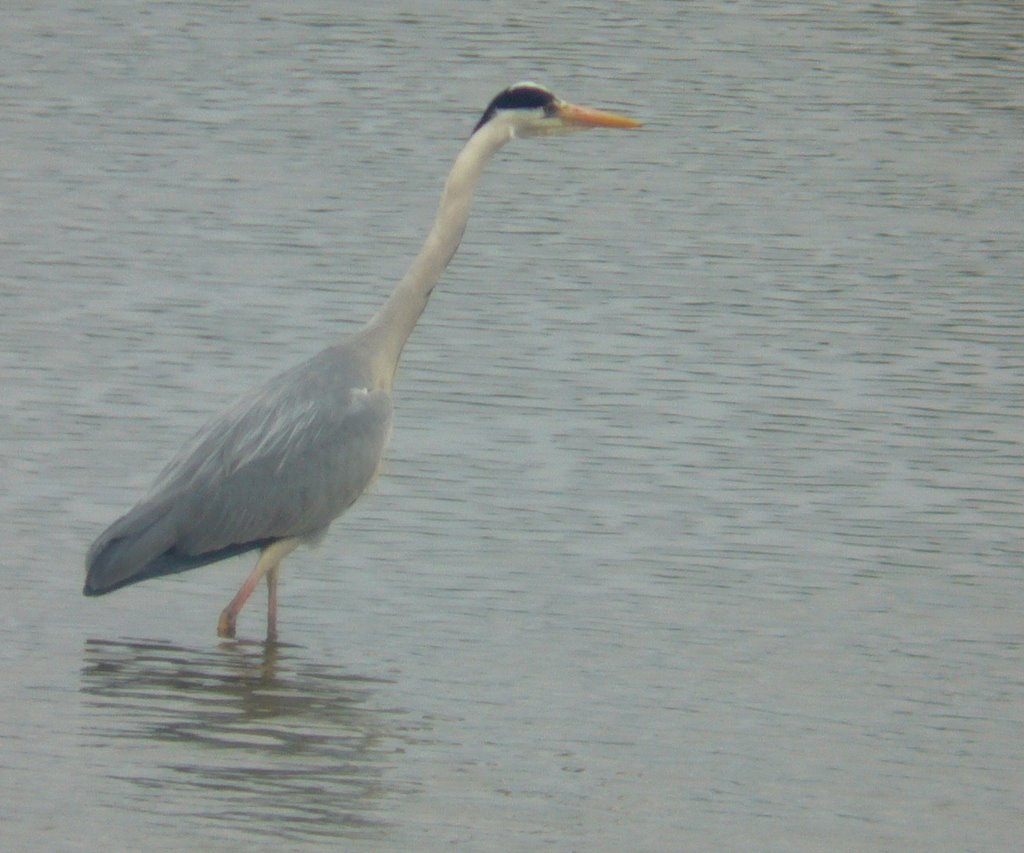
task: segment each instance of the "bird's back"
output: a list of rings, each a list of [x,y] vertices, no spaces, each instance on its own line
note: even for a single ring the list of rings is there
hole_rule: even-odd
[[[147,496],[96,540],[87,557],[86,594],[99,594],[157,575],[182,571],[289,537],[315,538],[362,493],[377,471],[391,429],[391,403],[388,391],[373,388],[368,364],[355,346],[341,345],[326,350],[246,395],[200,430],[161,472]]]

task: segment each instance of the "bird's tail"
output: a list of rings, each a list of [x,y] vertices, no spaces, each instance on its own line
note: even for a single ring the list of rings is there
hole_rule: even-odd
[[[155,577],[182,572],[261,547],[268,543],[260,541],[232,545],[199,554],[188,554],[180,551],[174,546],[177,538],[173,514],[166,505],[142,503],[111,525],[96,541],[90,549],[86,561],[87,572],[83,593],[87,596],[103,595],[127,585]]]

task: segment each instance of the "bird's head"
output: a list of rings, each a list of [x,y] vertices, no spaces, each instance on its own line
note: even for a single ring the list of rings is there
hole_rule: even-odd
[[[486,125],[499,124],[507,131],[509,138],[562,134],[594,127],[621,128],[634,128],[640,126],[640,122],[617,114],[571,104],[561,100],[545,87],[529,82],[522,82],[505,89],[492,100],[474,130],[474,134]]]

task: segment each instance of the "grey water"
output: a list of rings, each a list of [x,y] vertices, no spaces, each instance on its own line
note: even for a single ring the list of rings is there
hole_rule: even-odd
[[[1024,35],[1018,3],[391,3],[85,3],[9,3],[0,35],[0,838],[4,850],[180,849],[551,850],[1011,850],[1024,822],[1024,463]],[[397,382],[395,430],[383,476],[316,549],[295,552],[281,577],[281,645],[263,646],[262,590],[241,616],[237,643],[216,640],[216,617],[251,566],[242,558],[90,600],[81,596],[84,552],[103,527],[131,505],[184,440],[235,395],[334,341],[370,317],[420,245],[450,162],[491,96],[521,78],[548,83],[563,97],[642,118],[642,131],[515,142],[488,168],[463,245],[408,345]]]

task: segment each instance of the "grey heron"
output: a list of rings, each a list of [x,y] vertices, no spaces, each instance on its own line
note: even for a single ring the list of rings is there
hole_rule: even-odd
[[[97,596],[146,579],[185,571],[250,551],[260,551],[256,565],[220,616],[217,631],[220,637],[234,637],[238,613],[263,577],[268,583],[267,640],[276,639],[277,582],[281,561],[300,544],[319,541],[333,521],[361,495],[377,474],[392,426],[391,388],[402,351],[441,275],[459,246],[469,215],[472,196],[486,162],[512,138],[558,134],[586,128],[636,128],[640,123],[624,116],[567,103],[537,83],[519,83],[501,92],[491,101],[455,161],[445,184],[436,217],[422,248],[395,289],[374,317],[355,334],[252,390],[204,426],[162,470],[147,495],[99,536],[87,554],[84,595]]]

